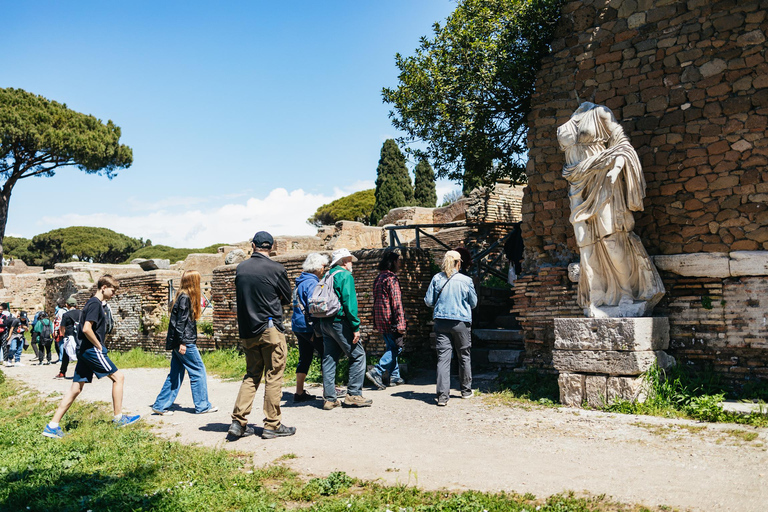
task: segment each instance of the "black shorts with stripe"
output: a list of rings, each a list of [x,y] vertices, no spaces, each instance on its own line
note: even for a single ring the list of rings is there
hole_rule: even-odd
[[[91,383],[94,375],[99,379],[112,374],[118,370],[114,363],[108,358],[106,349],[99,351],[92,347],[79,354],[73,378],[73,382],[84,382]]]

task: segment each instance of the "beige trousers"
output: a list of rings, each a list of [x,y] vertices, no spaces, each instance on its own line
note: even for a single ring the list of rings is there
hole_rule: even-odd
[[[263,407],[265,428],[276,429],[281,425],[281,413],[280,402],[282,394],[282,387],[287,355],[287,349],[285,337],[277,328],[268,328],[257,337],[241,340],[245,352],[246,362],[246,373],[241,384],[232,415],[232,421],[238,421],[244,428],[247,423],[247,418],[252,409],[254,399],[263,374],[265,381],[265,394]]]

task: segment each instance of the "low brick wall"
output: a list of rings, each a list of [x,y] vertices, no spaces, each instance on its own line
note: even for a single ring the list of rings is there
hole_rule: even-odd
[[[670,353],[679,363],[698,371],[711,368],[733,386],[738,387],[750,381],[768,381],[768,327],[765,320],[768,314],[768,276],[754,276],[721,278],[687,277],[667,272],[661,272],[667,294],[654,311],[654,316],[667,316],[670,322]],[[583,317],[583,313],[576,303],[577,284],[568,280],[566,267],[541,268],[539,274],[522,276],[515,284],[513,291],[514,306],[512,312],[517,314],[525,334],[526,366],[551,369],[554,338],[554,317],[571,318]]]
[[[426,251],[409,248],[401,249],[404,263],[399,274],[408,329],[406,352],[428,350],[431,315],[431,310],[424,305],[423,298],[432,276],[430,269],[430,259]],[[361,324],[361,337],[367,352],[373,355],[382,353],[384,346],[380,335],[373,328],[373,300],[372,291],[373,283],[378,273],[377,266],[384,253],[383,249],[352,251],[359,261],[354,264],[353,273],[355,280]],[[237,310],[234,281],[236,264],[215,268],[212,283],[213,317],[216,348],[239,346],[239,339],[237,321]],[[301,267],[306,255],[276,257],[272,259],[285,266],[292,288],[296,277],[301,274]],[[295,338],[290,331],[291,307],[287,306],[284,309],[284,321],[289,342],[295,342]]]

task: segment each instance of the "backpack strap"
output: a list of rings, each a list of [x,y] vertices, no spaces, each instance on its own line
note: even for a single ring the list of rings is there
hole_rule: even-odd
[[[459,273],[457,270],[456,272],[451,275],[446,281],[446,282],[441,288],[438,292],[437,296],[435,299],[434,306],[432,307],[436,306],[443,291],[447,286],[449,281],[453,278],[452,277]]]

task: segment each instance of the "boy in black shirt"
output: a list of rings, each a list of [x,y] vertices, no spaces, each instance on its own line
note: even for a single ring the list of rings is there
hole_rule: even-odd
[[[107,377],[113,382],[112,398],[113,396],[114,423],[118,426],[128,425],[140,420],[140,415],[130,416],[122,414],[122,405],[124,377],[107,355],[107,350],[104,344],[107,332],[107,316],[104,310],[106,301],[112,298],[118,286],[117,281],[110,275],[104,275],[97,282],[97,292],[84,306],[81,316],[81,328],[79,332],[80,344],[77,355],[78,359],[71,388],[64,397],[52,419],[46,426],[42,434],[47,437],[62,438],[65,434],[59,425],[62,418],[82,390],[86,382],[91,383],[94,373],[98,378]]]

